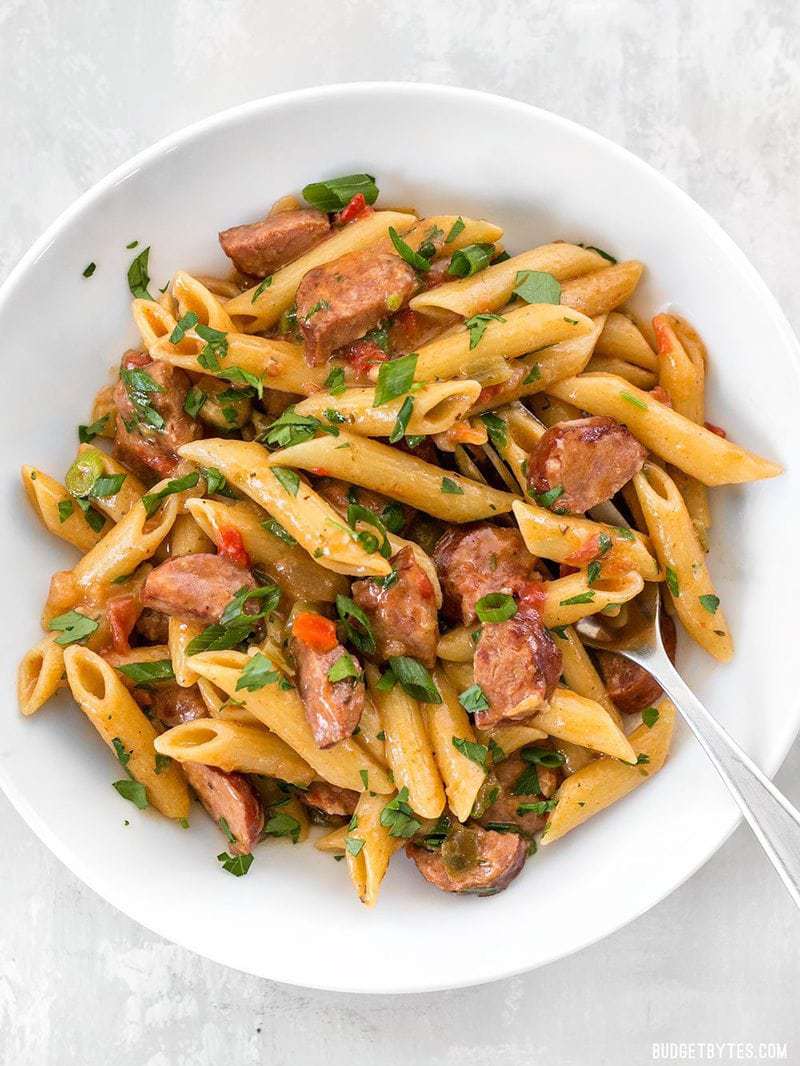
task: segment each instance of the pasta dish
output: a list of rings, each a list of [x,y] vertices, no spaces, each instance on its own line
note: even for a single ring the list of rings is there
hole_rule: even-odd
[[[424,879],[443,891],[489,895],[507,887],[539,845],[549,845],[650,779],[667,759],[676,712],[649,673],[616,653],[586,649],[578,623],[594,613],[621,627],[648,581],[663,589],[662,637],[674,658],[677,627],[720,663],[732,658],[734,642],[706,562],[711,526],[709,488],[774,477],[782,468],[732,442],[705,413],[706,346],[690,322],[670,312],[643,321],[628,308],[644,268],[593,246],[559,240],[519,253],[497,224],[456,214],[420,218],[411,208],[378,208],[375,178],[362,173],[313,183],[277,202],[266,217],[218,234],[231,268],[225,278],[177,271],[161,291],[149,280],[149,248],[134,253],[128,274],[138,344],[122,355],[78,434],[77,454],[61,481],[34,465],[22,468],[23,489],[45,529],[78,550],[73,567],[53,574],[42,618],[44,636],[20,662],[17,690],[22,714],[33,715],[65,685],[109,749],[123,821],[151,809],[188,829],[193,796],[221,830],[220,869],[247,875],[257,844],[313,839],[317,850],[345,863],[359,900],[372,907],[393,854],[403,849]]]

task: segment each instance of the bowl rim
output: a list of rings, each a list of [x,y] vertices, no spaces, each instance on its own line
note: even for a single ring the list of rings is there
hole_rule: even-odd
[[[250,115],[265,114],[296,103],[323,102],[329,98],[358,97],[377,90],[412,96],[478,101],[536,117],[538,121],[568,130],[572,135],[611,154],[659,185],[725,253],[753,288],[763,313],[767,314],[793,356],[795,374],[800,377],[800,343],[780,305],[751,261],[717,221],[677,184],[627,148],[580,123],[543,108],[504,95],[464,87],[437,83],[375,80],[324,84],[265,96],[226,108],[179,128],[146,147],[99,179],[56,216],[18,261],[0,287],[0,318],[31,267],[45,254],[57,237],[109,190],[169,152]],[[530,965],[505,969],[498,967],[492,976],[408,986],[382,983],[380,988],[324,985],[285,972],[273,978],[240,967],[217,951],[200,948],[162,925],[157,914],[140,915],[130,898],[121,899],[121,893],[100,887],[89,863],[57,836],[5,774],[0,760],[0,787],[20,816],[45,845],[76,876],[97,895],[143,927],[167,940],[224,966],[264,979],[299,987],[350,994],[417,994],[482,985],[528,972],[589,947],[621,929],[661,902],[706,864],[736,829],[743,817],[733,805],[715,843],[693,867],[667,880],[667,886],[645,905],[562,952],[558,950]],[[796,723],[762,769],[770,778],[776,774],[800,731],[800,695],[794,708]]]

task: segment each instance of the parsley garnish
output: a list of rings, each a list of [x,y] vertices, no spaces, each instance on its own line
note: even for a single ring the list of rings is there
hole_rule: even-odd
[[[505,318],[495,313],[481,313],[472,316],[464,322],[464,326],[468,330],[470,338],[469,348],[472,350],[477,347],[491,321],[506,322]]]
[[[90,262],[83,270],[82,275],[85,278],[90,278],[94,273],[96,269],[96,265],[94,262]]]
[[[189,311],[178,321],[169,338],[171,344],[178,344],[184,337],[186,332],[198,324],[198,317],[195,311]]]
[[[460,693],[458,697],[459,702],[468,713],[474,713],[480,711],[489,709],[489,703],[481,687],[477,683],[472,685]]]
[[[284,467],[276,466],[271,468],[275,477],[282,486],[286,492],[293,496],[297,495],[300,483],[299,475],[295,471]]]
[[[110,417],[110,414],[105,414],[99,419],[89,425],[78,425],[78,435],[80,443],[91,443],[92,440],[103,432]]]
[[[166,497],[195,487],[198,483],[200,474],[193,472],[181,478],[168,481],[166,485],[157,492],[144,495],[141,500],[148,517],[152,516]]]
[[[421,827],[421,823],[414,818],[414,813],[408,802],[409,792],[405,785],[393,800],[387,803],[380,815],[380,824],[389,830],[389,835],[396,838],[410,839]]]
[[[380,367],[373,402],[376,407],[386,403],[408,392],[412,386],[418,358],[416,353],[411,353],[397,359],[382,363]]]
[[[442,478],[441,487],[441,492],[445,494],[453,494],[460,495],[464,494],[463,488],[454,480],[446,476]]]
[[[670,567],[666,567],[665,570],[666,583],[672,596],[676,598],[680,596],[679,580],[676,571]]]
[[[418,701],[433,704],[442,704],[442,698],[430,674],[425,666],[416,659],[406,656],[389,657],[389,664],[395,679],[399,682],[406,693]]]
[[[153,299],[147,289],[150,279],[148,272],[148,264],[150,249],[149,245],[131,263],[127,273],[129,288],[134,297],[149,300]]]
[[[117,667],[118,671],[123,674],[137,685],[146,685],[156,682],[173,680],[175,676],[170,658],[161,660],[136,662],[126,664],[122,664]]]
[[[715,614],[720,604],[720,600],[718,596],[711,594],[707,594],[699,596],[699,601],[702,607],[710,614]]]
[[[595,598],[595,593],[592,589],[561,601],[559,605],[564,606],[586,604],[592,603]]]
[[[483,745],[460,737],[452,736],[452,745],[464,756],[481,767],[485,769],[489,748]]]
[[[345,376],[343,367],[333,367],[330,372],[324,384],[325,388],[329,391],[331,395],[338,395],[346,391]]]
[[[546,272],[523,270],[516,273],[513,294],[529,304],[559,304],[561,297],[561,285],[554,276]]]
[[[113,786],[122,797],[135,805],[138,809],[142,810],[148,807],[148,800],[145,786],[139,782],[129,778],[113,782]]]
[[[398,255],[416,270],[420,272],[428,272],[431,267],[430,259],[434,257],[435,251],[432,244],[426,251],[431,250],[431,255],[427,257],[419,252],[414,251],[398,234],[394,227],[389,227],[388,233],[391,240]]]
[[[48,631],[60,632],[61,636],[55,638],[55,643],[62,647],[85,640],[98,629],[98,622],[76,610],[73,610],[52,618],[48,626]]]
[[[251,304],[254,304],[264,292],[272,283],[272,276],[266,276],[254,290],[251,300]]]
[[[217,855],[217,860],[222,863],[222,867],[226,872],[238,877],[246,875],[252,865],[253,857],[251,853],[232,855],[224,852]]]
[[[259,651],[249,659],[236,684],[235,691],[245,690],[250,692],[257,691],[269,684],[280,682],[282,675],[276,670],[272,661]]]
[[[414,399],[410,396],[406,396],[400,408],[389,438],[389,444],[397,443],[405,435],[414,407]]]
[[[659,712],[657,708],[651,706],[646,708],[642,712],[642,718],[643,724],[649,728],[652,728],[659,719]]]
[[[452,243],[455,239],[465,228],[465,224],[462,217],[459,216],[452,226],[445,239],[445,244]]]

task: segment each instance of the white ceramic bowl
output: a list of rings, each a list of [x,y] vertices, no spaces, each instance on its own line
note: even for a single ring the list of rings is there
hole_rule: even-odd
[[[74,555],[41,532],[20,490],[17,469],[26,461],[61,475],[75,451],[77,422],[86,420],[92,394],[125,347],[136,342],[125,275],[131,239],[152,245],[151,274],[157,287],[177,268],[213,273],[228,266],[216,242],[217,230],[260,216],[273,199],[316,178],[363,170],[376,174],[385,202],[488,217],[504,226],[512,253],[557,238],[584,241],[648,264],[636,303],[650,315],[670,301],[693,320],[708,342],[711,364],[707,411],[738,441],[787,465],[788,475],[771,482],[716,491],[711,568],[738,646],[734,663],[719,667],[682,643],[681,667],[699,694],[765,770],[775,772],[799,727],[795,642],[798,569],[790,563],[795,553],[800,437],[797,342],[763,282],[726,235],[688,197],[636,158],[586,129],[521,103],[461,89],[406,84],[365,84],[313,89],[266,99],[217,115],[155,145],[100,182],[54,223],[13,272],[0,294],[0,334],[4,341],[2,447],[5,463],[0,536],[6,552],[0,732],[0,783],[25,820],[72,871],[115,906],[161,935],[231,967],[289,983],[345,991],[412,992],[479,983],[541,965],[603,937],[655,904],[707,860],[735,826],[735,809],[696,744],[681,730],[664,772],[620,804],[532,859],[508,891],[489,899],[451,897],[433,890],[401,855],[395,860],[374,912],[357,903],[343,867],[309,846],[263,845],[247,878],[233,879],[217,867],[220,834],[197,808],[190,832],[131,807],[110,788],[119,770],[82,715],[64,697],[27,721],[18,716],[13,695],[16,660],[39,637],[38,618],[52,570],[70,565]],[[80,276],[90,259],[98,264],[91,280]],[[765,863],[752,876],[772,876]]]

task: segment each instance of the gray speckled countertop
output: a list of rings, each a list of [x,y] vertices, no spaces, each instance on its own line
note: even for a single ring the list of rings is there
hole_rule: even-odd
[[[0,201],[4,206],[0,278],[58,212],[106,172],[167,132],[234,103],[292,88],[337,81],[384,79],[436,81],[485,89],[529,101],[584,123],[631,149],[675,180],[720,221],[761,271],[796,327],[800,326],[798,173],[800,169],[800,8],[796,0],[483,0],[299,0],[287,5],[239,0],[142,0],[135,4],[70,0],[0,0]],[[489,986],[428,996],[364,998],[291,989],[227,970],[162,941],[113,910],[62,868],[0,796],[0,1061],[17,1066],[136,1066],[352,1063],[520,1066],[536,1062],[625,1065],[652,1062],[652,1041],[788,1042],[787,1062],[800,1062],[797,984],[800,918],[747,832],[740,829],[702,870],[660,906],[602,943],[542,970]],[[800,748],[796,745],[778,777],[778,784],[800,805]]]

